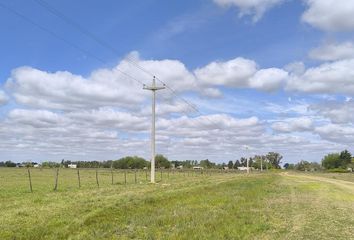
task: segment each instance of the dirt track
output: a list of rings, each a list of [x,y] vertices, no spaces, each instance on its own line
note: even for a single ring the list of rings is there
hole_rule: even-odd
[[[352,182],[336,179],[332,179],[318,176],[301,174],[292,174],[288,172],[285,172],[280,174],[284,176],[293,177],[299,179],[299,178],[311,180],[316,181],[324,182],[328,183],[333,184],[341,188],[343,188],[350,191],[354,193],[354,183]]]

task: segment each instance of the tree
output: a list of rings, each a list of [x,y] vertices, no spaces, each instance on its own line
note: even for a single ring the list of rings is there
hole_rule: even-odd
[[[236,169],[241,166],[241,164],[239,160],[236,160],[234,166],[235,170]]]
[[[233,167],[233,162],[230,160],[228,163],[227,167],[230,169],[234,168]]]
[[[213,168],[215,165],[216,164],[212,162],[207,159],[205,160],[201,160],[199,165],[204,168]]]
[[[293,164],[285,163],[283,167],[288,170],[290,170],[295,169],[295,165]]]
[[[266,158],[272,167],[275,168],[279,169],[281,168],[280,165],[281,161],[283,157],[283,155],[282,157],[279,153],[273,152],[269,152],[266,156]]]
[[[6,167],[16,167],[16,163],[15,163],[11,161],[6,161],[5,164]]]
[[[346,168],[351,162],[352,157],[350,152],[347,150],[345,150],[341,152],[339,157],[340,159],[340,164],[342,168]]]
[[[250,166],[255,168],[256,169],[261,169],[261,166],[264,170],[266,167],[266,160],[265,162],[266,156],[262,155],[256,155],[252,158],[252,162],[249,163],[251,163]]]
[[[325,169],[329,169],[338,168],[341,166],[340,154],[336,153],[332,153],[327,155],[322,159],[322,165]]]
[[[241,166],[246,167],[247,165],[247,158],[241,157],[240,162]]]
[[[157,154],[155,158],[156,168],[170,168],[171,164],[168,160],[167,158],[160,154]]]

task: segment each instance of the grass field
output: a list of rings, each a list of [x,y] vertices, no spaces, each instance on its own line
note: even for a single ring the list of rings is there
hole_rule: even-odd
[[[218,173],[209,174],[173,173],[164,172],[160,183],[153,185],[147,183],[145,172],[138,172],[136,184],[134,172],[127,173],[127,184],[125,184],[124,172],[114,172],[114,184],[112,185],[111,172],[99,170],[99,188],[96,183],[95,170],[81,170],[81,188],[78,187],[77,171],[73,170],[60,170],[58,191],[53,192],[55,171],[50,169],[44,170],[32,169],[33,193],[30,193],[26,169],[12,169],[0,168],[0,239],[354,239],[354,174],[329,175],[325,174],[302,174],[291,172],[256,173],[251,175],[230,173],[226,174]],[[158,172],[157,179],[162,176]]]

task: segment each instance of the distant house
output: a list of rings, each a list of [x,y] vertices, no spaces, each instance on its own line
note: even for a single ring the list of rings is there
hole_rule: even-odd
[[[68,168],[72,168],[73,169],[77,168],[77,164],[68,164]]]
[[[194,166],[193,168],[194,170],[198,170],[205,169],[203,167],[199,166]]]
[[[237,167],[238,170],[243,171],[247,171],[247,167]],[[250,172],[251,171],[256,169],[253,167],[249,167]]]
[[[38,164],[34,164],[33,167],[35,168],[39,168],[41,166]]]
[[[179,165],[181,166],[177,166],[177,169],[183,169],[183,165]]]
[[[247,167],[237,167],[238,170],[243,171],[247,171]]]

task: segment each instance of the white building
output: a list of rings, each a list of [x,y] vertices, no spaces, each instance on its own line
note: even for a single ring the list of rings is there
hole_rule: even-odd
[[[194,166],[193,169],[198,170],[203,169],[203,167],[198,166]]]
[[[68,164],[68,168],[74,168],[72,169],[77,168],[77,164]]]

